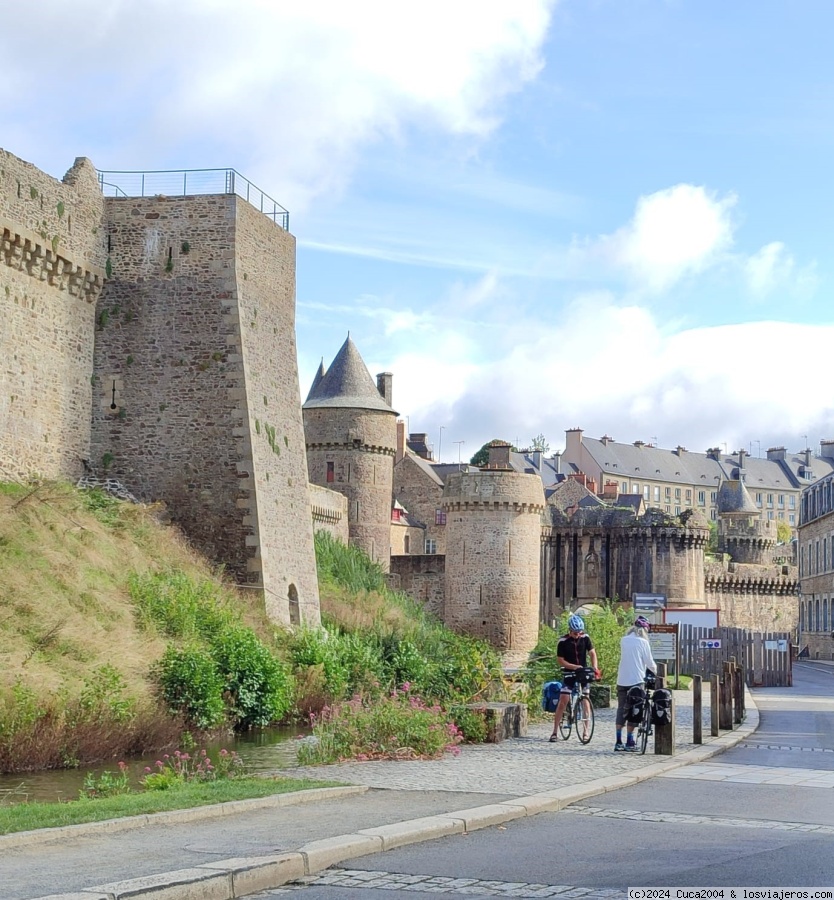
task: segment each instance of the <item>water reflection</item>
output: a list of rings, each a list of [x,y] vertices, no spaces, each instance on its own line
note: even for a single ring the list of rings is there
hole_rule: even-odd
[[[310,730],[291,726],[255,730],[209,743],[204,746],[214,757],[221,748],[237,751],[251,774],[296,766],[297,738],[308,735]],[[99,776],[104,770],[117,771],[118,759],[107,763],[75,770],[52,770],[14,775],[0,775],[0,804],[36,801],[56,802],[77,799],[87,773],[92,772]],[[153,767],[160,754],[124,759],[128,765],[132,784],[137,787],[146,767]]]

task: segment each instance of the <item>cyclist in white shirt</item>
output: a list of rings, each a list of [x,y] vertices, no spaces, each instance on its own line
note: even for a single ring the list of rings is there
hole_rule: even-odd
[[[644,616],[638,616],[625,636],[621,639],[620,646],[621,652],[617,680],[616,738],[615,751],[636,751],[636,746],[633,733],[637,725],[627,722],[627,739],[624,745],[622,739],[622,729],[626,721],[626,700],[629,689],[635,685],[643,686],[647,669],[656,674],[657,668],[648,639],[650,624]]]

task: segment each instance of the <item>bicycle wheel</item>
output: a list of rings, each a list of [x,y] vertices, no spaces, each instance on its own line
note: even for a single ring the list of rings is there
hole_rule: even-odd
[[[587,744],[591,741],[594,731],[594,710],[589,698],[584,701],[582,697],[578,697],[575,702],[574,717],[577,736],[581,744]]]
[[[562,718],[559,724],[559,733],[563,741],[564,740],[568,740],[571,734],[573,723],[573,703],[569,702],[565,708]]]
[[[651,729],[651,708],[650,703],[647,699],[638,730],[637,741],[638,750],[641,755],[645,755],[649,736]]]

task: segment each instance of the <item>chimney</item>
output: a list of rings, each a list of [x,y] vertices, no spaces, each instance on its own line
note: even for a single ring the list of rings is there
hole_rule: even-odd
[[[767,459],[770,461],[784,461],[786,458],[786,448],[782,446],[767,449]]]
[[[571,473],[567,476],[577,481],[584,486],[587,486],[587,477],[585,473],[581,472],[574,472],[576,473]]]
[[[398,419],[396,423],[396,447],[395,464],[401,460],[405,454],[405,435],[406,425],[405,421]]]
[[[541,472],[543,457],[543,452],[540,450],[534,450],[531,454],[531,458],[534,466]]]
[[[387,404],[393,408],[392,395],[392,385],[393,375],[389,372],[384,372],[377,375],[377,387],[380,394]]]
[[[511,469],[510,460],[511,444],[499,441],[493,441],[488,447],[488,465],[490,468]]]
[[[720,461],[721,451],[719,447],[712,447],[714,448],[709,448],[706,452],[707,457],[715,461]]]
[[[595,479],[591,478],[588,478],[585,485],[590,492],[596,494],[597,492],[597,487]]]
[[[685,452],[686,454],[686,448],[682,446],[678,445],[675,451],[674,451],[678,457],[681,457]]]
[[[834,460],[834,440],[822,439],[820,442],[820,456],[825,459]]]
[[[638,441],[634,441],[633,445],[638,448],[641,448],[645,446],[645,442],[641,440],[636,440]]]
[[[606,446],[611,442],[613,442],[613,438],[606,434],[604,434],[600,439],[601,443],[605,446]]]
[[[561,459],[562,455],[561,452],[554,452],[551,457],[551,461],[556,474],[561,474]]]
[[[811,468],[811,456],[812,456],[810,448],[807,448],[803,451],[804,455],[804,464],[807,470]]]
[[[600,496],[604,499],[616,500],[619,490],[619,482],[607,480],[601,493]]]

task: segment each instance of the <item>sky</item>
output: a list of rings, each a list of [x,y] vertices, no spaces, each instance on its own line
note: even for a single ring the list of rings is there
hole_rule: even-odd
[[[496,436],[525,447],[542,434],[553,451],[563,448],[565,429],[699,451],[718,445],[762,455],[773,445],[799,450],[834,436],[832,385],[834,160],[834,5],[828,0],[433,0],[311,0],[304,4],[273,0],[41,0],[37,23],[23,4],[0,0],[0,146],[60,178],[78,156],[88,156],[100,170],[234,167],[288,209],[297,245],[297,333],[302,401],[322,357],[327,366],[350,333],[372,373],[392,371],[394,407],[413,432],[425,432],[442,462],[467,458]]]

